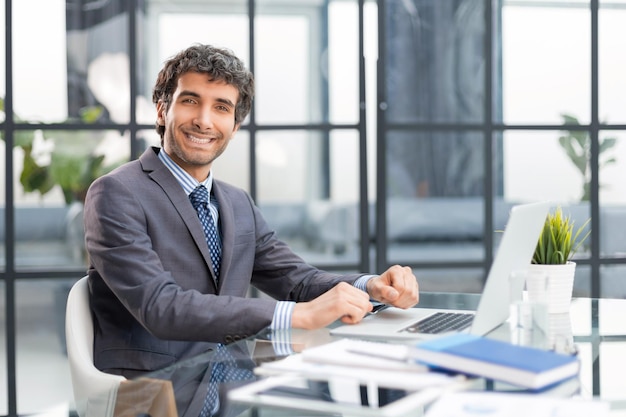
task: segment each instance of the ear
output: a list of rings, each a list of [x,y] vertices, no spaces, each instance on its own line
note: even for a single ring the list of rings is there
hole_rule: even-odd
[[[156,107],[157,113],[157,117],[156,121],[158,125],[163,126],[165,125],[165,119],[166,107],[165,103],[161,100],[159,100]]]
[[[234,134],[239,130],[241,124],[239,123],[235,124],[235,125],[232,132],[234,136]]]

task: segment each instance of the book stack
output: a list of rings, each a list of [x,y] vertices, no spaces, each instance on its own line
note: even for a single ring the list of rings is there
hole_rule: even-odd
[[[514,344],[504,341],[467,334],[453,334],[415,344],[411,350],[410,355],[413,359],[434,369],[440,369],[504,382],[533,390],[542,390],[578,375],[580,366],[578,358],[570,355]]]

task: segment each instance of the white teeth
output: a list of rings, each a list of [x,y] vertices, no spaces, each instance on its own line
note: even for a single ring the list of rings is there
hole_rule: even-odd
[[[211,140],[211,138],[199,138],[191,135],[187,135],[188,138],[192,141],[198,143],[209,143]]]

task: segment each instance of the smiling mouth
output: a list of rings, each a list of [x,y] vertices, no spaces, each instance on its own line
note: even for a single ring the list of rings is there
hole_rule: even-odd
[[[201,144],[207,144],[213,141],[218,140],[214,137],[201,137],[195,136],[191,134],[186,134],[187,139],[194,143]]]

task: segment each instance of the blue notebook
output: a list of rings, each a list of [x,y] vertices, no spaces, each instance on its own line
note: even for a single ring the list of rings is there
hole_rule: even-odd
[[[579,361],[577,357],[531,347],[517,345],[507,342],[469,334],[454,334],[422,342],[413,346],[410,354],[414,360],[434,368],[440,368],[444,370],[501,381],[522,387],[537,390],[542,389],[578,375],[579,369]]]

